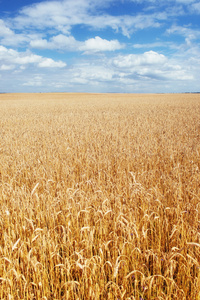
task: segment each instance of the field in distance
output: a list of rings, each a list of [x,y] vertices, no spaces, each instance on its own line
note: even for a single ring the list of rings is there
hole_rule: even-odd
[[[200,300],[200,94],[73,94],[48,94],[0,94],[0,299],[43,299],[94,300],[98,299],[143,300],[155,299],[178,300]]]

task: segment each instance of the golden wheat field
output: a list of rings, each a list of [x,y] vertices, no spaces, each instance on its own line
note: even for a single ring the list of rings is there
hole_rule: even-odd
[[[0,299],[79,300],[113,299],[118,300],[142,300],[155,299],[200,300],[200,94],[158,94],[154,95],[134,94],[1,94],[0,99]]]

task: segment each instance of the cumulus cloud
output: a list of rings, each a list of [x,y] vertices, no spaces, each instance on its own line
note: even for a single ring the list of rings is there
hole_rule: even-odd
[[[185,81],[189,82],[193,79],[193,75],[187,67],[183,67],[173,60],[170,60],[162,54],[153,51],[149,51],[142,54],[120,55],[114,57],[110,59],[96,60],[96,62],[78,64],[74,65],[72,69],[70,69],[70,77],[69,82],[74,85],[83,84],[92,85],[90,86],[110,83],[114,87],[118,89],[125,90],[128,85],[133,92],[134,89],[133,84],[139,84],[139,82],[149,82],[149,89],[151,84],[155,81],[159,84],[163,82],[171,82],[170,84],[176,81]]]
[[[112,81],[113,77],[115,73],[113,72],[115,71],[110,68],[106,67],[104,64],[100,65],[98,63],[92,66],[88,63],[84,63],[86,64],[75,65],[71,71],[71,77],[70,82],[73,83],[84,83],[82,84],[88,83],[92,84],[100,82],[108,82]]]
[[[123,68],[130,68],[135,66],[148,65],[156,65],[165,63],[167,59],[164,55],[153,51],[149,51],[142,54],[137,55],[133,54],[125,55],[121,55],[117,57],[113,60],[113,62],[116,67]]]
[[[110,40],[103,39],[98,36],[94,38],[89,39],[84,42],[77,41],[73,36],[66,36],[62,34],[59,34],[59,35],[51,37],[49,41],[45,39],[40,39],[31,41],[30,45],[32,48],[43,49],[54,49],[68,51],[83,51],[86,53],[85,54],[93,52],[113,51],[121,49],[125,46],[116,40],[114,40],[108,41]]]
[[[153,51],[149,51],[142,54],[138,54],[120,55],[112,59],[111,62],[112,65],[117,68],[118,72],[123,71],[124,73],[123,78],[128,77],[132,77],[136,79],[142,78],[152,80],[170,80],[168,81],[175,80],[189,80],[193,79],[193,75],[185,68],[185,69],[179,65],[174,62],[170,62],[170,60],[162,54]]]
[[[34,64],[38,66],[39,67],[45,67],[62,68],[66,66],[65,62],[59,61],[57,62],[49,58],[47,58],[34,54],[29,51],[23,52],[19,52],[15,50],[11,49],[7,49],[6,47],[2,46],[0,46],[0,61],[1,69],[3,68],[4,70],[12,67],[13,68],[17,65],[21,65],[21,66],[25,65]]]
[[[81,47],[80,45],[80,50],[91,52],[109,51],[113,51],[118,50],[124,48],[124,46],[123,45],[118,42],[120,41],[114,40],[108,41],[108,40],[100,38],[99,36],[94,37],[96,38],[92,38],[85,41]]]
[[[41,49],[47,49],[51,48],[49,44],[51,44],[45,39],[37,39],[30,41],[30,45],[32,48]]]
[[[75,40],[76,39],[72,36],[66,36],[62,34],[59,34],[59,35],[51,37],[49,40],[49,41],[45,39],[39,39],[33,40],[30,42],[30,46],[33,48],[42,49],[55,49],[68,51],[72,51],[77,50],[77,47],[79,47],[79,42]]]
[[[59,61],[57,62],[50,58],[44,58],[39,62],[38,66],[41,68],[62,68],[66,66],[66,63],[65,63],[61,61]]]

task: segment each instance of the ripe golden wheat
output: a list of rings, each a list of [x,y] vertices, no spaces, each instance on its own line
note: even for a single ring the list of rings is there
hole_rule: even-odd
[[[200,300],[200,295],[200,111],[200,95],[163,95],[33,94],[0,94],[0,299],[53,299],[87,299],[91,300],[100,299],[132,299]]]

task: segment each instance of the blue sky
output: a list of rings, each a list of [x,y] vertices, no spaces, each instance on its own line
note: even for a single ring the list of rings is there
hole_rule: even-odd
[[[200,71],[200,1],[194,0],[81,0],[38,1],[24,0],[0,0],[0,92],[101,92],[140,93],[179,92],[195,92],[200,91],[199,75]]]

